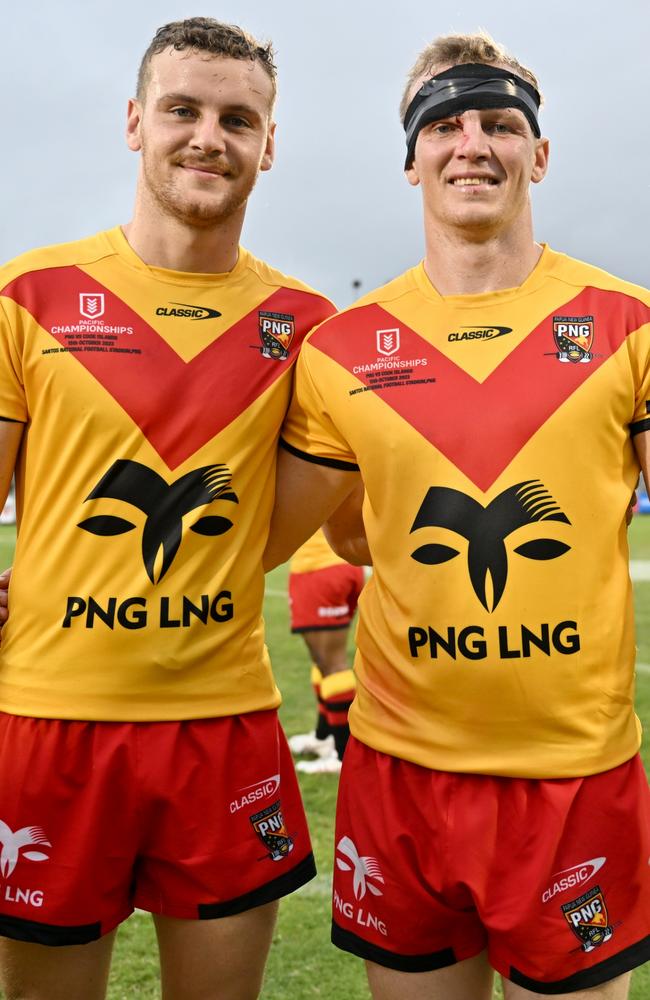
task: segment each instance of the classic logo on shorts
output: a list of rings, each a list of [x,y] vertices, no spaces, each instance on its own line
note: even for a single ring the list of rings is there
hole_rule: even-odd
[[[507,580],[508,562],[505,539],[518,529],[536,522],[549,521],[571,523],[541,482],[530,480],[515,484],[494,498],[486,507],[460,491],[445,487],[432,487],[428,490],[411,527],[411,533],[423,528],[441,527],[459,535],[468,541],[467,556],[469,575],[476,596],[488,613],[495,610],[503,594]],[[570,550],[570,545],[556,539],[540,537],[523,543],[513,550],[519,555],[532,560],[548,560],[557,558]],[[420,546],[410,554],[413,559],[425,565],[442,564],[460,555],[460,550],[441,543],[428,543]],[[491,581],[491,599],[487,589],[488,580]]]
[[[104,293],[79,293],[79,308],[81,316],[92,320],[103,316],[105,309],[105,297]]]
[[[251,823],[255,831],[269,852],[269,857],[274,861],[279,861],[283,859],[293,850],[294,844],[285,826],[281,808],[281,801],[279,800],[263,810],[249,817]]]
[[[354,842],[347,836],[343,836],[337,846],[337,851],[344,855],[351,864],[337,856],[336,861],[337,866],[340,870],[353,872],[353,890],[356,899],[360,901],[368,891],[375,896],[380,896],[384,893],[371,881],[372,879],[383,884],[384,878],[379,865],[377,859],[371,856],[360,856]]]
[[[385,356],[390,356],[396,353],[400,347],[400,331],[398,327],[391,329],[376,330],[376,344],[378,353]]]
[[[589,363],[594,358],[591,352],[594,336],[594,318],[592,314],[587,316],[553,316],[553,336],[559,352],[555,355],[559,361],[565,363]]]
[[[571,929],[581,942],[583,951],[589,952],[600,946],[611,938],[613,934],[613,927],[609,924],[607,909],[603,893],[600,886],[596,886],[574,901],[562,905],[561,909]]]
[[[574,888],[590,880],[603,866],[606,862],[606,857],[599,857],[564,869],[551,876],[551,883],[542,895],[542,902],[547,903],[557,894]]]
[[[239,794],[237,798],[231,801],[229,809],[232,815],[240,809],[246,806],[255,804],[258,800],[269,797],[277,793],[280,783],[280,774],[278,773],[248,786],[238,789]]]
[[[263,357],[281,361],[287,360],[289,354],[289,349],[295,333],[295,320],[293,315],[273,312],[259,311],[259,332],[262,343],[261,353]]]
[[[170,567],[181,543],[184,514],[218,500],[223,500],[238,503],[238,498],[232,489],[230,469],[223,464],[205,466],[186,473],[170,485],[153,469],[132,460],[117,460],[83,502],[101,498],[117,499],[133,506],[146,515],[142,536],[141,550],[147,574],[152,583],[159,582]],[[136,526],[133,522],[117,516],[100,514],[86,519],[76,525],[86,531],[101,536],[113,536],[133,531]],[[221,535],[233,527],[233,522],[224,516],[205,516],[190,525],[190,530],[200,535],[211,536]],[[163,557],[157,562],[161,549]]]
[[[4,822],[0,819],[0,844],[2,845],[0,853],[0,872],[6,880],[13,872],[20,856],[31,861],[44,861],[49,859],[49,855],[41,851],[24,850],[32,846],[52,847],[42,827],[36,826],[24,827],[14,831]]]

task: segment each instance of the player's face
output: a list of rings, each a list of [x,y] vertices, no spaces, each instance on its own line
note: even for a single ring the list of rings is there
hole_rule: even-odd
[[[143,188],[141,202],[154,213],[161,210],[190,225],[202,228],[217,224],[243,211],[259,172],[270,169],[273,161],[272,84],[265,71],[257,62],[169,49],[151,59],[149,80],[143,101],[132,100],[129,105],[127,140],[130,148],[141,153],[140,184]]]
[[[527,224],[529,219],[529,185],[541,181],[546,172],[548,157],[548,140],[535,138],[526,117],[517,109],[467,110],[466,112],[426,125],[418,135],[413,165],[406,172],[409,183],[422,186],[426,218],[435,226],[463,231],[477,236],[497,233],[520,223]]]

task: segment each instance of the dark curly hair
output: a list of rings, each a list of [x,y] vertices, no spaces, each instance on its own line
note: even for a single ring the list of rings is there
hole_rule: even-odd
[[[141,101],[144,97],[149,80],[149,68],[152,57],[170,48],[180,51],[189,49],[214,55],[238,59],[248,59],[259,62],[271,81],[273,88],[273,99],[276,92],[276,67],[274,61],[274,53],[271,42],[261,43],[237,25],[226,24],[208,17],[195,17],[180,21],[171,22],[159,28],[144,55],[138,72],[136,96]]]

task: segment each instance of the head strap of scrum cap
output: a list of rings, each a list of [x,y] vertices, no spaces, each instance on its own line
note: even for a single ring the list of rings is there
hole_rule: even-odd
[[[457,65],[427,80],[413,98],[407,109],[404,121],[407,149],[405,170],[411,166],[418,134],[426,124],[472,109],[516,108],[526,116],[536,137],[541,135],[537,115],[541,98],[535,87],[511,71],[507,71],[491,65],[470,63]]]

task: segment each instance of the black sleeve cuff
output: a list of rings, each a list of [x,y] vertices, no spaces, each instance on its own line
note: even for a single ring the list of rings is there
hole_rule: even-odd
[[[291,445],[280,437],[279,445],[284,449],[293,455],[306,461],[321,465],[346,471],[359,471],[359,467],[356,463],[351,463],[340,460],[317,456],[300,450]]]

